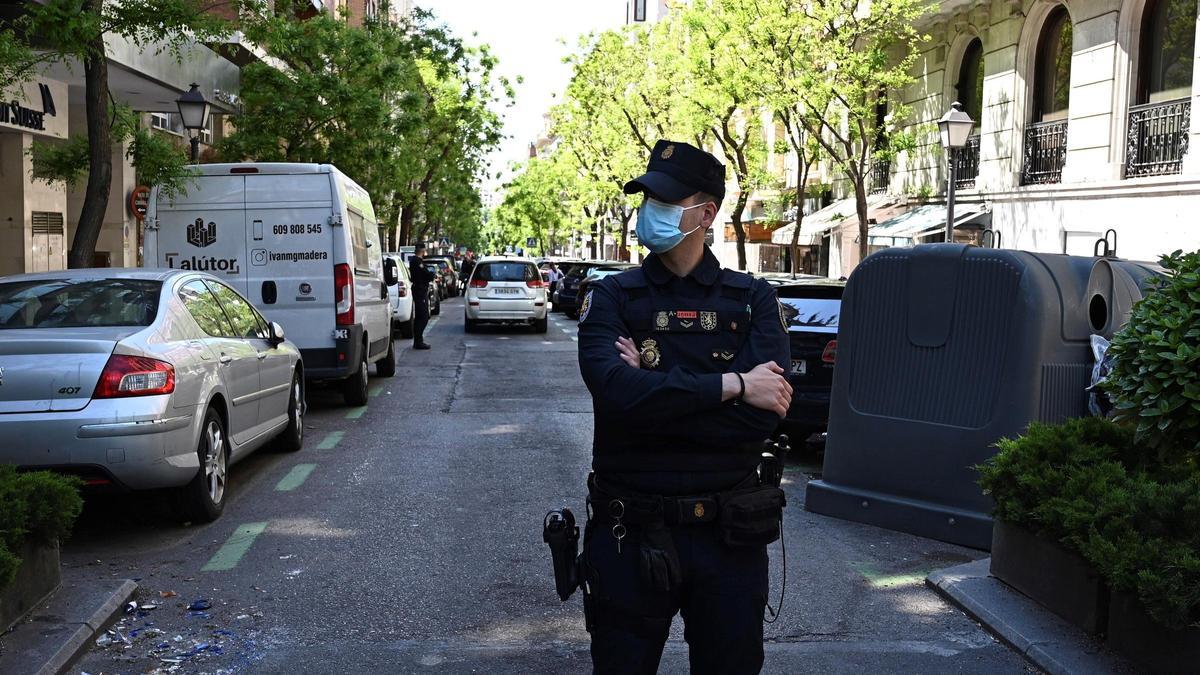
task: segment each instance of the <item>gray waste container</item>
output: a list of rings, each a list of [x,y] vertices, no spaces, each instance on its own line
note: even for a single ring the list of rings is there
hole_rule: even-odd
[[[1058,422],[1087,414],[1087,393],[1092,362],[1088,338],[1093,332],[1109,336],[1120,327],[1158,267],[1108,258],[1092,258],[979,248],[950,243],[884,250],[869,257],[851,274],[843,298],[823,476],[807,485],[807,510],[983,549],[991,547],[991,500],[980,491],[974,466],[993,456],[996,440],[1021,434],[1031,421]]]

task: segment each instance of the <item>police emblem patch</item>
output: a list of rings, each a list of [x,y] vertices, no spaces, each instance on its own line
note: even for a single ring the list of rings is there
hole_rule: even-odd
[[[673,155],[675,147],[674,145],[668,145],[661,154],[661,158],[665,160],[668,159]]]
[[[648,368],[652,369],[657,367],[661,360],[661,355],[656,341],[652,339],[646,339],[641,344],[640,356],[642,364]]]
[[[696,518],[703,518],[705,514],[705,509],[702,503],[697,502],[694,506],[693,513]]]
[[[587,320],[591,305],[593,290],[590,290],[586,295],[580,308],[580,322]]]
[[[708,311],[702,311],[700,314],[700,319],[702,328],[707,331],[715,330],[717,326],[717,316],[716,312]]]
[[[669,314],[665,311],[661,311],[656,314],[655,320],[655,324],[658,329],[666,329],[669,325]]]

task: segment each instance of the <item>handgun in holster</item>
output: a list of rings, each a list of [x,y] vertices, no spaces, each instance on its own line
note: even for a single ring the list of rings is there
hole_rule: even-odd
[[[579,528],[570,509],[565,507],[560,510],[552,510],[545,516],[543,526],[543,539],[549,546],[551,551],[556,588],[558,595],[562,601],[568,600],[580,584],[577,562],[577,555],[579,536]]]

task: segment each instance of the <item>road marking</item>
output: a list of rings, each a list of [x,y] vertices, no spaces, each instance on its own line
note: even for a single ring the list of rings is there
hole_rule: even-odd
[[[578,342],[579,338],[575,336],[572,336],[571,339],[573,341]]]
[[[301,486],[316,467],[316,464],[300,464],[296,466],[278,482],[275,488],[276,491],[291,491]]]
[[[255,522],[240,525],[229,538],[204,566],[200,571],[224,571],[232,569],[237,565],[259,535],[264,531],[268,524],[267,522]]]
[[[382,393],[384,389],[383,385],[378,385],[370,389],[369,394],[370,397],[377,397],[381,393]]]
[[[559,328],[565,333],[568,333],[573,332],[569,329],[564,327],[563,328]]]
[[[353,408],[346,413],[345,419],[358,419],[366,412],[367,408],[366,406],[359,407]]]
[[[342,431],[332,431],[318,444],[317,449],[320,450],[329,450],[335,448],[342,439],[344,432]]]

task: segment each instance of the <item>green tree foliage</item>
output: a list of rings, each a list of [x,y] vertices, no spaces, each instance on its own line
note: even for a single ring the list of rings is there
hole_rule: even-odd
[[[1168,275],[1133,308],[1127,324],[1114,338],[1111,350],[1116,362],[1105,387],[1116,403],[1116,419],[1136,428],[1138,440],[1164,461],[1186,461],[1194,465],[1200,464],[1200,251],[1189,253],[1177,251],[1160,260]]]
[[[495,60],[485,48],[468,48],[435,22],[430,14],[418,11],[404,24],[368,20],[362,27],[350,26],[341,18],[323,14],[303,22],[284,16],[269,17],[248,27],[247,34],[287,68],[258,63],[245,67],[242,77],[244,113],[234,120],[235,130],[217,149],[224,159],[333,163],[372,194],[381,224],[387,225],[393,246],[443,235],[469,245],[479,229],[480,200],[476,186],[485,168],[485,155],[500,141],[500,121],[494,107],[512,97],[507,82],[494,77]]]
[[[0,589],[11,582],[21,562],[17,555],[26,539],[31,537],[47,543],[67,538],[82,507],[82,500],[78,491],[80,483],[77,479],[46,472],[18,473],[13,466],[0,465]]]
[[[162,146],[154,146],[123,124],[124,136],[117,132],[122,111],[113,105],[109,86],[105,39],[114,36],[180,60],[191,44],[216,42],[231,29],[228,23],[208,11],[210,6],[201,0],[124,0],[118,3],[101,0],[51,0],[22,4],[24,13],[16,23],[17,33],[37,37],[36,62],[82,62],[84,78],[84,106],[87,125],[86,182],[84,201],[68,258],[69,267],[90,267],[107,208],[111,185],[113,144],[130,140],[143,148],[134,155],[155,165],[141,168],[142,173],[152,178],[171,179],[179,175],[172,170],[183,165],[165,160]],[[48,179],[63,180],[83,178],[79,172],[72,172],[60,161],[66,156],[78,156],[77,147],[64,151],[42,143],[38,149],[50,153],[37,161]],[[262,9],[250,0],[230,0],[238,11],[251,15]],[[20,56],[22,50],[0,36],[0,52]],[[31,72],[31,66],[16,68],[18,76]],[[12,71],[0,71],[6,77]]]

